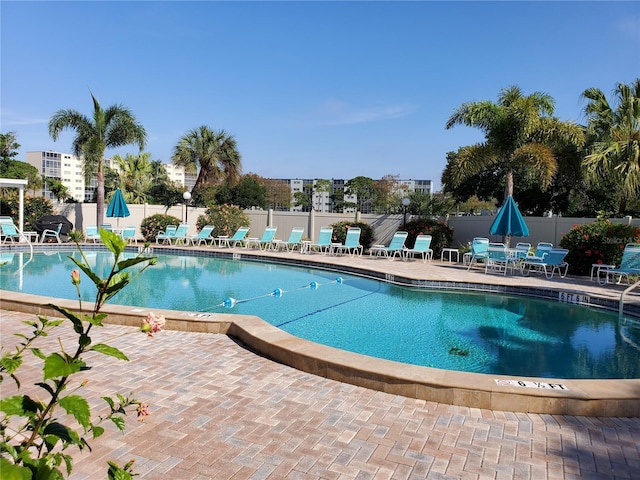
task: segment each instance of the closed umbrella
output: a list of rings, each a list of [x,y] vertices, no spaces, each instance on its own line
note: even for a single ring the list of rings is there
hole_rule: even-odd
[[[119,218],[127,217],[131,215],[123,195],[120,189],[116,189],[107,208],[106,217],[113,217],[117,218],[117,223],[119,226]]]
[[[490,228],[490,233],[493,235],[498,235],[506,237],[516,236],[517,237],[524,237],[529,236],[529,230],[524,219],[515,202],[512,196],[508,196],[503,205],[497,214]]]

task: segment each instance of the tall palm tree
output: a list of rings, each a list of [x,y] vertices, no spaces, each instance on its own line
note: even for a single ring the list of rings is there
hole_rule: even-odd
[[[136,155],[128,154],[123,157],[119,155],[115,155],[113,159],[118,166],[120,172],[119,179],[120,188],[126,201],[130,203],[139,204],[144,203],[147,197],[147,193],[153,184],[152,167],[150,159],[151,153],[144,153]]]
[[[241,173],[241,162],[235,139],[222,130],[215,131],[206,126],[201,126],[186,133],[175,147],[172,160],[176,165],[185,167],[187,171],[199,171],[192,193],[207,184],[216,185],[225,182],[235,184],[238,180]]]
[[[618,105],[611,105],[602,91],[596,88],[589,88],[583,92],[582,97],[588,101],[584,111],[587,118],[588,155],[584,159],[583,163],[587,177],[592,180],[597,180],[603,177],[613,180],[615,185],[619,185],[619,211],[624,214],[629,200],[640,196],[640,77],[629,85],[618,83],[613,94]]]
[[[136,143],[142,152],[146,142],[146,132],[143,126],[138,123],[134,115],[125,107],[121,105],[114,105],[103,110],[97,99],[91,94],[94,108],[92,119],[75,110],[70,109],[56,111],[49,121],[49,133],[54,142],[64,129],[75,130],[75,137],[72,144],[73,155],[84,158],[84,168],[85,178],[89,180],[95,176],[97,180],[97,188],[96,197],[97,201],[96,216],[97,225],[103,224],[105,196],[104,187],[104,154],[107,148],[115,148]]]
[[[525,97],[519,87],[513,86],[504,89],[500,92],[497,103],[486,101],[467,103],[459,106],[446,123],[447,130],[458,124],[480,128],[485,133],[485,142],[460,149],[449,171],[449,180],[459,183],[471,176],[490,169],[502,172],[505,177],[505,198],[513,194],[513,170],[520,166],[532,166],[535,170],[544,189],[549,186],[557,169],[557,162],[554,150],[560,145],[571,144],[581,147],[584,143],[583,128],[572,122],[563,122],[552,116],[555,105],[553,98],[539,91]]]

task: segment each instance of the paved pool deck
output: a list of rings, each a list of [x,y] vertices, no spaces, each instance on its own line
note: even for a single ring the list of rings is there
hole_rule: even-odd
[[[102,395],[135,392],[136,397],[150,404],[151,415],[141,424],[131,416],[125,436],[108,427],[106,435],[92,442],[93,453],[77,454],[73,480],[103,478],[107,459],[123,463],[133,458],[140,479],[300,479],[635,479],[640,478],[640,418],[530,413],[455,405],[376,390],[309,373],[272,360],[247,349],[235,337],[207,332],[166,330],[150,339],[127,325],[109,325],[100,331],[101,340],[120,348],[131,360],[121,363],[99,355],[91,358],[84,392],[98,414]],[[540,277],[485,275],[478,267],[469,273],[459,264],[390,261],[378,259],[245,251],[235,248],[236,255],[285,256],[304,262],[333,263],[416,279],[502,285],[536,286],[615,299],[623,288],[615,285],[602,287],[584,278],[546,280]],[[3,347],[11,341],[11,335],[29,315],[5,309],[9,304],[4,291],[0,300],[0,329]],[[21,380],[26,386],[40,380],[41,371],[29,364]],[[58,337],[41,339],[43,348],[57,348]],[[65,346],[75,338],[69,332],[59,336]],[[3,396],[12,388],[7,380],[2,384]],[[630,381],[640,397],[639,382]],[[629,302],[638,302],[638,294],[631,294]]]

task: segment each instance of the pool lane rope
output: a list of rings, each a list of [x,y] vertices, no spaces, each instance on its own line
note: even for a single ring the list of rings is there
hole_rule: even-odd
[[[237,304],[244,303],[263,298],[270,297],[281,298],[285,293],[308,289],[315,290],[324,285],[336,284],[341,285],[344,281],[342,277],[337,277],[335,280],[324,283],[313,281],[306,285],[287,291],[281,288],[275,288],[269,293],[246,299],[237,299],[230,297],[225,298],[222,303],[215,306],[217,307],[232,308]]]

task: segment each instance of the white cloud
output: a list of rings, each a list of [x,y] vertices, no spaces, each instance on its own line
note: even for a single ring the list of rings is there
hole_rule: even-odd
[[[7,130],[9,126],[17,126],[48,124],[50,118],[43,118],[23,116],[10,111],[8,112],[4,111],[0,113],[0,122],[3,130]]]
[[[409,105],[372,106],[368,107],[356,107],[345,102],[335,100],[331,100],[324,103],[312,113],[310,123],[314,125],[346,125],[380,121],[399,118],[406,116],[412,113],[417,107]]]

